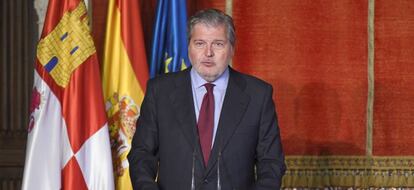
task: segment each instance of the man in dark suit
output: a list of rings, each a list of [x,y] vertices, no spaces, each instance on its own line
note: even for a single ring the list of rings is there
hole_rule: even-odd
[[[188,49],[192,67],[180,72],[163,75],[148,82],[147,89],[137,124],[137,130],[133,138],[131,151],[128,156],[133,187],[138,190],[150,189],[177,190],[216,190],[241,189],[272,190],[280,188],[282,177],[285,171],[284,157],[281,144],[280,135],[274,104],[272,98],[272,86],[261,80],[238,72],[228,66],[234,53],[235,41],[235,33],[232,18],[220,11],[213,9],[208,9],[195,14],[188,23],[189,39]]]

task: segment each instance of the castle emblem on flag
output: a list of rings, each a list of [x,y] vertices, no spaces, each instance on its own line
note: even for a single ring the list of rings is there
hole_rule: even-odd
[[[130,96],[121,96],[120,97],[118,93],[114,93],[112,97],[107,100],[106,105],[110,135],[112,154],[113,160],[114,174],[118,176],[122,176],[124,174],[124,170],[128,168],[129,164],[126,156],[130,150],[131,141],[136,129],[136,122],[139,115],[139,107]]]
[[[80,3],[78,7],[71,12],[66,12],[58,24],[53,30],[53,31],[46,36],[39,42],[37,51],[38,58],[40,62],[58,85],[65,88],[69,82],[72,72],[88,58],[96,52],[91,35],[89,34],[86,8],[84,4]]]

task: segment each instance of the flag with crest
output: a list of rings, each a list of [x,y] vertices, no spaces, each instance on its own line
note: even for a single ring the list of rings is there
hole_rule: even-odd
[[[34,72],[34,83],[32,94],[30,121],[28,129],[28,137],[22,189],[80,189],[92,189],[109,190],[114,189],[114,185],[109,137],[100,77],[99,66],[95,48],[88,25],[88,17],[85,5],[82,0],[49,0],[48,7],[42,34],[37,47],[37,53]]]
[[[115,182],[116,189],[125,190],[132,189],[129,172],[129,164],[127,159],[127,155],[130,151],[132,138],[135,132],[136,122],[139,116],[141,103],[143,99],[148,77],[148,66],[145,51],[143,32],[141,25],[140,9],[138,1],[124,0],[109,0],[104,52],[102,73],[104,96],[106,104],[106,111],[110,133]]]

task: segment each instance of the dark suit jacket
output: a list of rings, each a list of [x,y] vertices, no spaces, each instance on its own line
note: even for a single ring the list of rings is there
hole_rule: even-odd
[[[141,113],[137,123],[137,129],[132,142],[132,148],[128,156],[131,178],[134,189],[141,190],[153,189],[174,190],[190,190],[193,175],[196,189],[209,190],[217,190],[217,173],[220,173],[221,190],[236,189],[279,189],[285,169],[284,160],[275,108],[272,98],[272,86],[256,78],[242,74],[230,68],[229,81],[224,100],[217,133],[208,164],[204,167],[198,136],[191,84],[190,69],[181,72],[169,74],[148,81],[146,94],[141,109]],[[153,181],[157,176],[157,182]]]

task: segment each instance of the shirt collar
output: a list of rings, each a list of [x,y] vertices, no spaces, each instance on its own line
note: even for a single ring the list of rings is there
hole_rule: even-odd
[[[227,67],[223,73],[214,81],[212,83],[216,86],[213,88],[220,89],[225,89],[227,85],[229,77],[229,68]],[[208,81],[207,81],[200,76],[192,66],[190,73],[193,84],[196,89],[202,87],[206,83],[208,83]]]

